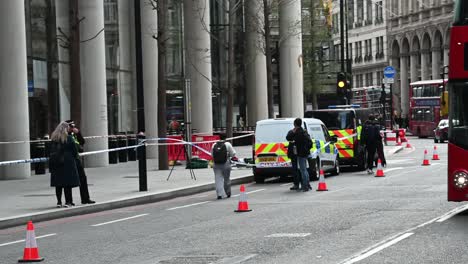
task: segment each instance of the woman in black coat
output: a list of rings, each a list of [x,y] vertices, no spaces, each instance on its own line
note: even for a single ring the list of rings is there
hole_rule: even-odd
[[[78,155],[77,148],[72,136],[68,134],[69,125],[65,122],[61,122],[54,131],[51,136],[51,148],[49,164],[51,175],[51,186],[56,188],[57,203],[57,207],[62,207],[61,196],[62,198],[62,190],[64,190],[65,196],[65,204],[63,207],[67,207],[74,206],[72,195],[72,188],[80,185],[79,176],[75,160]]]

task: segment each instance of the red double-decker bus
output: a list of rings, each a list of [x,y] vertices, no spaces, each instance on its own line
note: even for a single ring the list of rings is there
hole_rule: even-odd
[[[448,201],[454,201],[459,202],[468,200],[468,164],[467,160],[468,154],[468,1],[464,0],[458,0],[455,4],[455,16],[453,25],[451,29],[450,42],[449,69],[449,80],[448,84],[449,90],[449,116],[448,161]]]
[[[448,80],[439,80],[435,80],[419,81],[410,83],[409,92],[410,103],[409,116],[409,129],[413,135],[420,137],[425,137],[434,136],[434,130],[441,119],[440,111],[441,103],[440,97],[444,90],[444,87]]]

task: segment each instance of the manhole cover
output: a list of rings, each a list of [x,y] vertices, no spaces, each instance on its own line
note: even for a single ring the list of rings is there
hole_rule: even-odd
[[[55,194],[27,194],[29,195],[24,195],[24,197],[44,197],[55,196]]]
[[[157,263],[161,264],[205,264],[214,263],[224,258],[225,257],[215,256],[182,256],[180,257],[174,257],[170,259],[166,260],[163,260]]]

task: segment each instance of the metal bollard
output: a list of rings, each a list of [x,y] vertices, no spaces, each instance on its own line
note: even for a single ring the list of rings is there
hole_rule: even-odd
[[[136,146],[137,144],[137,139],[135,135],[130,135],[134,133],[133,132],[129,132],[129,134],[127,138],[128,146]],[[131,148],[127,150],[128,152],[128,160],[131,161],[136,161],[137,159],[136,150],[133,148]]]
[[[35,154],[34,156],[38,158],[41,158],[46,156],[45,142],[37,142],[35,145]],[[37,175],[46,173],[45,164],[44,162],[40,162],[35,164],[35,174]]]
[[[139,191],[146,191],[148,190],[147,183],[147,169],[146,152],[146,148],[144,144],[143,146],[139,147],[137,151],[138,155],[138,159],[139,179]],[[139,143],[146,139],[144,135],[138,135],[137,137]]]
[[[122,147],[127,147],[127,138],[125,132],[119,132],[120,136],[118,136],[118,144],[119,148]],[[122,149],[124,150],[119,150],[118,153],[119,162],[127,162],[128,158],[127,153],[128,155],[128,150],[126,149]]]
[[[118,162],[118,155],[117,151],[113,151],[109,152],[109,163],[112,164],[117,164]],[[109,149],[114,149],[118,147],[118,142],[117,138],[113,137],[109,137],[108,141],[109,143]]]

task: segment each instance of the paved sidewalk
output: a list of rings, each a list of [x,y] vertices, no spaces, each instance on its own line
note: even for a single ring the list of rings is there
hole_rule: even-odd
[[[74,203],[78,206],[71,208],[55,208],[56,204],[55,191],[50,185],[50,174],[34,175],[30,178],[25,180],[17,180],[1,181],[0,188],[0,229],[25,224],[29,219],[36,222],[89,213],[140,204],[153,202],[208,191],[213,191],[213,199],[217,198],[214,192],[214,175],[212,169],[194,169],[196,180],[191,178],[190,171],[183,166],[176,166],[169,180],[167,180],[170,171],[157,171],[157,160],[148,160],[147,166],[148,192],[139,192],[138,165],[137,161],[115,164],[101,168],[86,168],[90,194],[92,199],[98,202],[92,205],[81,205],[80,201],[79,188],[73,188]],[[231,175],[233,185],[253,181],[252,170],[247,168],[234,168]],[[251,146],[236,147],[239,158],[251,157]],[[404,147],[388,146],[386,150],[386,155],[392,155]]]

